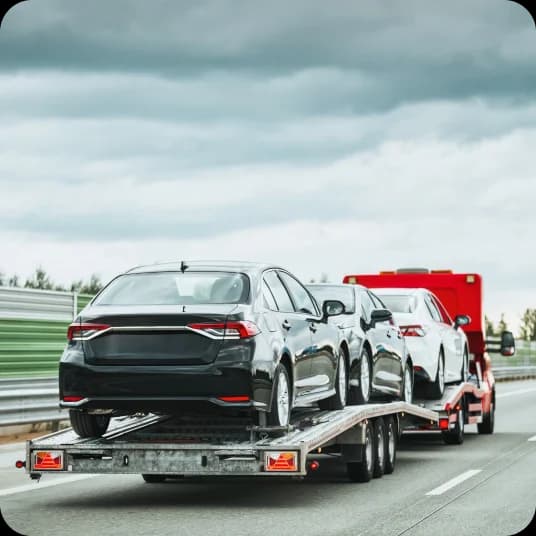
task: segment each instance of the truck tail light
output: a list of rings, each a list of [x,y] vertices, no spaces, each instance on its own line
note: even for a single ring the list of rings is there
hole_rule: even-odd
[[[298,453],[294,451],[286,452],[277,451],[279,452],[265,452],[265,471],[282,472],[294,472],[298,471]]]
[[[96,336],[102,333],[111,329],[111,326],[106,324],[80,323],[73,323],[68,326],[67,335],[67,339],[70,341],[83,340],[87,340]]]
[[[216,323],[196,323],[188,324],[188,328],[201,334],[209,337],[221,339],[246,339],[256,336],[260,331],[256,324],[250,321],[234,321],[236,322]]]
[[[426,333],[422,325],[407,325],[405,326],[400,326],[402,333],[405,337],[421,337],[425,336]]]
[[[63,470],[63,451],[37,451],[33,453],[33,470],[54,470],[58,471]]]

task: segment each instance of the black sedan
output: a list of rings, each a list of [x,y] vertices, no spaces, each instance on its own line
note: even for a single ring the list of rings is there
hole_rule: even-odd
[[[403,335],[393,319],[392,314],[374,293],[360,285],[336,284],[317,284],[306,287],[320,303],[324,300],[340,300],[345,306],[345,313],[331,317],[330,322],[339,327],[342,348],[348,362],[349,378],[348,400],[350,404],[360,404],[367,403],[371,397],[396,398],[411,402],[413,390],[413,368]]]
[[[284,426],[289,423],[291,408],[316,402],[327,408],[342,408],[346,401],[347,377],[344,356],[340,351],[338,327],[328,322],[328,316],[344,312],[344,305],[339,301],[316,302],[306,288],[290,272],[278,267],[253,263],[197,262],[160,264],[135,268],[115,278],[94,298],[69,327],[67,346],[61,358],[59,371],[60,405],[70,409],[71,424],[76,432],[83,437],[101,436],[106,430],[111,416],[139,412],[183,414],[193,408],[238,410],[257,415],[260,425]]]

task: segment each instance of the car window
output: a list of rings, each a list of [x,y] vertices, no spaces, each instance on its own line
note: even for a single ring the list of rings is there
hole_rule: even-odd
[[[385,306],[379,298],[373,293],[369,291],[368,293],[372,300],[376,309],[382,309],[386,308]]]
[[[442,304],[435,296],[431,296],[432,301],[438,310],[442,318],[442,321],[446,324],[451,325],[454,323],[453,322],[450,316]]]
[[[433,319],[437,322],[442,322],[442,318],[439,312],[439,311],[432,301],[430,295],[426,293],[425,298],[425,303]]]
[[[282,312],[294,312],[294,307],[287,291],[278,277],[275,271],[271,270],[264,274],[264,281],[268,288],[271,292],[276,303],[278,310]]]
[[[361,300],[361,306],[364,319],[368,322],[370,321],[371,313],[375,307],[373,302],[368,292],[364,291],[359,291],[359,295]]]
[[[386,308],[390,310],[394,313],[413,313],[416,309],[417,305],[415,296],[411,295],[381,295],[382,302],[386,305]]]
[[[307,285],[307,288],[315,299],[318,305],[321,306],[324,301],[329,300],[340,300],[345,306],[345,312],[351,314],[355,312],[355,300],[354,289],[348,285],[347,286],[337,285]]]
[[[298,282],[298,281],[288,274],[284,272],[279,272],[279,275],[289,292],[294,302],[296,311],[303,313],[314,315],[318,315],[317,309],[311,297],[305,287]]]
[[[266,282],[263,279],[262,287],[262,291],[264,303],[265,307],[273,311],[277,311],[278,309],[277,304],[271,291]]]

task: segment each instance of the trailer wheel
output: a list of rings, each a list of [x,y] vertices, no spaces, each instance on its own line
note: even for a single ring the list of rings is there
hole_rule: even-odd
[[[463,406],[462,404],[457,413],[457,420],[455,426],[452,430],[442,431],[442,435],[443,439],[446,444],[462,444],[464,440],[464,413]]]
[[[383,418],[380,417],[376,418],[373,426],[375,438],[375,456],[373,472],[373,478],[381,478],[385,472],[386,452],[386,432]]]
[[[371,358],[369,350],[365,347],[362,352],[361,357],[357,365],[357,373],[359,380],[359,385],[355,386],[350,386],[348,399],[350,405],[355,405],[368,404],[371,395],[372,373]]]
[[[142,476],[143,480],[147,483],[161,483],[165,481],[166,480],[166,476],[165,475],[153,474],[142,474]]]
[[[393,416],[388,416],[384,418],[385,428],[385,465],[384,474],[390,474],[394,472],[396,460],[396,453],[398,433],[396,424]]]
[[[365,443],[362,447],[362,454],[360,462],[351,462],[347,463],[347,472],[349,479],[355,482],[369,482],[373,476],[376,449],[375,444],[375,436],[373,432],[373,426],[370,420],[366,426],[365,439]]]
[[[494,425],[495,403],[495,390],[492,393],[492,399],[490,403],[490,412],[484,413],[482,422],[477,424],[478,434],[493,434],[494,430]]]
[[[106,432],[110,421],[110,415],[103,415],[89,414],[83,411],[77,410],[69,410],[69,416],[71,425],[73,429],[81,438],[100,437]]]

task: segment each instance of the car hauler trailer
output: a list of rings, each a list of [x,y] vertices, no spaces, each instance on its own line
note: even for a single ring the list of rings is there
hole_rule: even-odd
[[[478,273],[454,273],[450,270],[431,270],[420,268],[391,271],[383,271],[377,274],[352,274],[344,276],[343,282],[349,284],[359,284],[371,288],[425,288],[434,293],[445,307],[452,318],[462,314],[468,315],[472,318],[469,324],[462,327],[467,336],[469,348],[469,371],[471,375],[467,382],[448,387],[440,401],[421,401],[424,406],[439,412],[440,416],[437,425],[447,443],[461,443],[463,439],[463,425],[477,423],[479,434],[491,434],[494,430],[494,417],[496,404],[495,381],[492,371],[489,353],[496,352],[506,356],[512,356],[516,350],[513,334],[508,331],[502,332],[500,342],[486,341],[484,328],[482,278]]]
[[[407,427],[434,426],[440,418],[436,411],[404,402],[389,402],[348,407],[336,411],[300,410],[287,428],[250,426],[235,418],[180,417],[151,415],[113,418],[109,431],[100,438],[81,439],[72,429],[62,430],[27,442],[26,459],[17,462],[18,468],[25,467],[31,479],[38,479],[45,473],[141,474],[146,482],[158,482],[170,477],[197,476],[295,476],[302,477],[319,466],[319,454],[337,454],[347,467],[350,480],[364,482],[394,471],[399,429]]]

